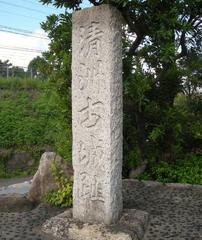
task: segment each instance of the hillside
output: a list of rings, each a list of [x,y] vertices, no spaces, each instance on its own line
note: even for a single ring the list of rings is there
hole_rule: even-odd
[[[10,177],[16,175],[30,175],[35,169],[37,167],[40,156],[45,150],[59,150],[60,141],[63,137],[61,136],[62,132],[60,131],[61,127],[60,110],[57,103],[57,96],[48,88],[48,83],[37,79],[0,79],[0,177]]]

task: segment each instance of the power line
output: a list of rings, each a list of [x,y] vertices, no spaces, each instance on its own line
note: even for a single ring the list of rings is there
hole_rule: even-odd
[[[19,14],[4,10],[0,9],[1,13],[5,13],[8,14],[22,17],[30,19],[35,19],[36,20],[43,21],[43,19],[41,19],[34,17],[25,15]]]
[[[49,14],[49,13],[42,11],[31,8],[26,7],[19,5],[11,3],[7,3],[7,2],[0,0],[0,3],[3,4],[18,8],[19,8],[31,11],[36,12],[43,14],[47,14],[45,15]]]
[[[39,49],[25,48],[20,47],[8,46],[0,45],[0,49],[4,49],[18,51],[33,52],[41,53],[46,50]]]
[[[2,60],[2,58],[3,58],[10,61],[11,59],[16,58],[22,60],[27,60],[25,61],[29,60],[30,54],[29,56],[25,55],[1,55],[0,53],[0,60]],[[31,56],[31,59],[35,58],[35,56]]]
[[[17,56],[15,57],[10,55],[8,56],[1,55],[0,58],[0,60],[5,59],[10,61],[12,57],[13,58],[17,58],[21,60],[27,60],[27,58],[25,58]]]
[[[0,58],[2,54],[3,55],[4,55],[12,57],[19,57],[17,56],[22,57],[26,57],[26,58],[30,56],[31,57],[33,57],[39,54],[40,53],[32,52],[23,52],[25,51],[15,53],[15,55],[11,54],[13,53],[8,53],[7,49],[0,49]]]
[[[22,29],[15,28],[6,26],[4,25],[0,25],[0,30],[1,32],[5,32],[21,35],[29,37],[38,38],[46,40],[49,40],[49,38],[44,34],[37,33],[30,31]]]
[[[40,6],[38,5],[43,6],[50,9],[55,10],[57,9],[46,5],[44,5],[41,3],[35,1],[27,0],[20,0],[22,1],[27,3],[27,2],[33,5],[38,6],[36,5]]]
[[[35,52],[29,52],[21,51],[23,52],[18,51],[20,52],[15,53],[15,57],[16,55],[19,56],[23,56],[27,57],[31,55],[32,56],[33,54],[33,56],[40,53]],[[12,53],[11,51],[11,53],[7,51],[9,49],[0,49],[0,57],[2,53],[3,54],[5,55],[12,54],[10,55],[14,56]]]
[[[0,29],[0,32],[3,32],[10,33],[23,36],[35,38],[41,38],[39,39],[50,40],[48,38],[40,37],[41,36],[36,36],[27,34],[19,33],[7,30]]]
[[[28,34],[34,34],[39,36],[46,37],[46,35],[41,33],[36,33],[28,30],[17,28],[12,27],[4,25],[0,25],[1,28],[3,28],[16,31]]]

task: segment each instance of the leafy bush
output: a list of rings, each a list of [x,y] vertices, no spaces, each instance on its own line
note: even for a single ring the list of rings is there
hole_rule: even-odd
[[[140,179],[149,180],[156,180],[162,182],[167,182],[171,183],[172,182],[183,183],[198,184],[202,185],[202,156],[190,155],[184,160],[179,160],[175,163],[171,163],[163,162],[156,163],[151,161],[147,170],[147,171],[140,176]]]
[[[52,174],[55,180],[58,185],[59,189],[56,191],[51,191],[44,196],[44,200],[49,203],[55,205],[59,207],[69,207],[71,206],[73,202],[72,195],[73,181],[73,177],[68,180],[64,175],[64,174],[56,164],[55,162],[53,165],[52,163],[51,170]]]

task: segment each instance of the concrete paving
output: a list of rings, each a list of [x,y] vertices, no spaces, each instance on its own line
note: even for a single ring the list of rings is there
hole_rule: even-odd
[[[143,240],[202,240],[202,187],[187,185],[165,185],[153,182],[141,182],[133,180],[124,180],[123,185],[124,207],[127,208],[134,208],[148,212],[150,216],[149,224],[145,233]],[[63,210],[45,205],[41,205],[30,212],[12,213],[0,213],[0,240],[51,240],[56,239],[43,234],[40,229],[45,220],[62,212]]]
[[[0,195],[5,194],[14,193],[25,194],[29,191],[31,184],[32,177],[25,177],[21,178],[5,179],[0,179]]]

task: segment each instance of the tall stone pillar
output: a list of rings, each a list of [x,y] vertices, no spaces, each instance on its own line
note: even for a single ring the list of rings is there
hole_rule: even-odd
[[[121,29],[122,21],[121,14],[113,7],[109,5],[102,5],[100,6],[82,10],[73,14],[72,61],[72,116],[73,138],[73,159],[74,177],[73,200],[73,217],[84,222],[99,222],[107,224],[115,223],[119,218],[122,211],[122,107],[122,58]]]

